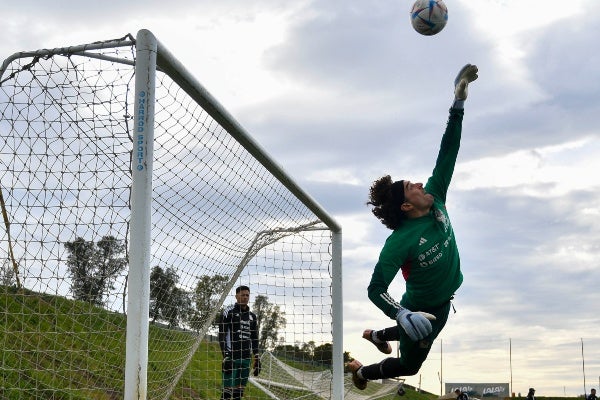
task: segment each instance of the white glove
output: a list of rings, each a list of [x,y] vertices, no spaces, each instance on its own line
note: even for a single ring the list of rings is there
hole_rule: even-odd
[[[436,320],[435,316],[431,314],[423,312],[413,312],[407,309],[400,308],[396,316],[397,323],[403,328],[411,340],[416,341],[422,340],[432,332],[432,326],[429,320]]]
[[[459,72],[454,82],[455,88],[455,100],[466,100],[468,93],[468,84],[478,78],[477,74],[478,70],[477,66],[469,64],[466,64]]]

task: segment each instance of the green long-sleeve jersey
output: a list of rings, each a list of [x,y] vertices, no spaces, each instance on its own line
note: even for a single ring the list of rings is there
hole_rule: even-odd
[[[432,309],[447,302],[461,285],[463,278],[460,268],[460,259],[453,229],[445,206],[447,191],[452,177],[459,148],[464,110],[451,108],[448,123],[442,139],[436,163],[431,176],[426,183],[425,191],[435,197],[431,210],[427,215],[417,218],[403,220],[402,224],[387,238],[376,265],[368,289],[369,299],[388,316],[394,320],[400,305],[413,311]],[[401,269],[407,287],[399,304],[388,292],[388,287]]]

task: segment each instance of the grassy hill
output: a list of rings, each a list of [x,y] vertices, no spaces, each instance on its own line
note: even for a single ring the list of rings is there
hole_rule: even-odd
[[[125,359],[125,336],[126,316],[81,302],[70,300],[57,296],[34,293],[29,291],[18,292],[11,288],[0,287],[0,343],[2,356],[0,367],[0,399],[48,399],[59,400],[122,399]],[[175,371],[187,354],[180,344],[190,342],[193,333],[167,329],[151,325],[150,330],[148,377],[148,393],[160,393],[171,381]],[[184,373],[171,399],[218,399],[220,391],[220,376],[221,358],[218,344],[203,342],[188,366],[189,373]],[[248,388],[248,395],[256,399],[268,399],[255,388]]]

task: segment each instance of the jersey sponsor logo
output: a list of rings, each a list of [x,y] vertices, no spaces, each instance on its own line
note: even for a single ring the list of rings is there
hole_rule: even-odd
[[[434,214],[437,221],[442,223],[444,228],[444,232],[447,232],[450,226],[450,224],[449,220],[445,214],[440,210],[436,208]]]
[[[421,261],[430,256],[438,252],[440,245],[441,244],[437,243],[431,247],[427,250],[419,255],[419,260]]]
[[[419,265],[421,267],[426,267],[432,265],[441,259],[443,252],[439,250],[441,249],[440,243],[436,243],[436,244],[432,246],[428,249],[422,252],[418,255]]]
[[[417,257],[420,267],[426,267],[431,266],[440,260],[444,256],[443,248],[448,248],[452,240],[452,235],[450,234],[442,243],[438,242],[433,245],[427,249],[420,252]]]
[[[423,237],[421,237],[419,241],[419,246],[423,245],[423,244],[427,243],[427,240]]]

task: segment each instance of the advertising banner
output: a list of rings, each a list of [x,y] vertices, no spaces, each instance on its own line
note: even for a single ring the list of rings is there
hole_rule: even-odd
[[[486,397],[497,397],[501,398],[510,397],[509,388],[509,383],[445,383],[445,394],[453,393],[457,389],[468,394],[471,397],[481,398]]]

